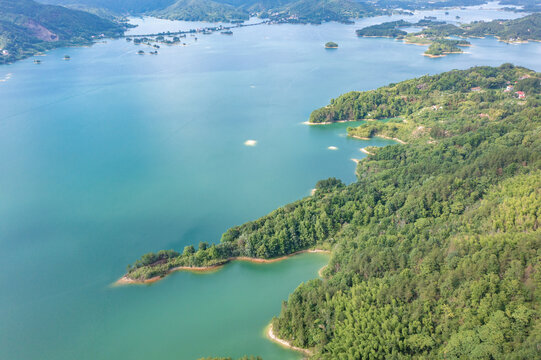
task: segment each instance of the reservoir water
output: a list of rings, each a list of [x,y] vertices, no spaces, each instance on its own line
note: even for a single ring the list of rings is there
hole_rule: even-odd
[[[329,126],[304,126],[311,111],[328,103],[330,99],[350,90],[366,90],[418,76],[479,65],[498,65],[509,62],[541,71],[541,43],[509,45],[490,38],[473,40],[466,53],[432,60],[421,55],[425,48],[386,39],[358,39],[353,30],[366,25],[399,18],[395,16],[364,19],[355,25],[329,24],[318,26],[288,25],[235,28],[233,37],[217,34],[186,38],[186,46],[160,47],[158,56],[136,54],[140,48],[120,38],[86,48],[58,49],[47,53],[38,66],[30,59],[0,68],[0,113],[0,351],[0,359],[193,359],[205,356],[261,355],[265,359],[299,359],[299,355],[264,339],[263,328],[280,310],[281,302],[302,282],[317,277],[317,271],[328,261],[324,254],[304,254],[278,263],[262,265],[235,262],[212,274],[177,273],[151,286],[110,287],[130,263],[146,252],[173,248],[178,250],[200,241],[217,242],[226,228],[257,218],[282,205],[308,195],[318,180],[333,176],[350,183],[355,180],[353,160],[365,157],[359,149],[368,145],[383,146],[393,143],[380,138],[365,142],[344,137],[348,123]],[[136,18],[136,32],[198,27],[189,23]],[[498,10],[449,10],[468,20],[517,17],[521,15]],[[336,50],[324,50],[323,44],[333,40],[341,46]],[[411,20],[434,14],[442,17],[443,11],[417,13]],[[255,140],[255,146],[245,146],[246,140]],[[66,53],[72,60],[61,60]]]

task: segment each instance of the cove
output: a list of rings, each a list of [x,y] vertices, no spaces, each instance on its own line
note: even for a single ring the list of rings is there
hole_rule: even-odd
[[[300,356],[264,339],[263,329],[280,310],[280,303],[300,283],[317,277],[317,272],[328,260],[323,254],[304,254],[279,263],[263,265],[233,262],[214,274],[177,273],[151,286],[108,287],[125,272],[125,266],[147,252],[173,248],[178,250],[200,241],[217,242],[226,228],[257,218],[289,202],[308,196],[318,180],[333,176],[352,183],[355,179],[353,159],[363,159],[362,147],[394,144],[385,138],[362,141],[345,137],[349,123],[320,126],[303,126],[311,111],[329,103],[329,99],[351,90],[365,90],[422,75],[478,65],[499,65],[507,61],[540,71],[541,44],[510,45],[491,39],[473,39],[469,53],[432,60],[422,56],[423,48],[385,39],[360,39],[355,36],[355,28],[394,17],[363,19],[356,25],[326,24],[319,26],[256,26],[237,30],[232,37],[213,35],[190,42],[186,47],[162,47],[158,56],[136,56],[137,47],[120,39],[84,48],[57,49],[48,53],[38,67],[30,59],[0,68],[0,79],[9,78],[0,84],[0,255],[0,359],[99,359],[132,358],[191,359],[210,355],[235,356],[253,354],[268,359],[296,359]],[[502,18],[518,14],[483,10],[470,13],[471,18]],[[324,51],[326,41],[336,41],[341,47],[335,51]],[[161,27],[164,22],[145,18],[152,27]],[[255,146],[245,146],[246,140],[256,140]],[[69,62],[61,60],[66,53],[72,57]],[[433,12],[415,14],[420,18]]]

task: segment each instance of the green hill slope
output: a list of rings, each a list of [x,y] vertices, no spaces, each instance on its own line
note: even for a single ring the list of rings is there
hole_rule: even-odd
[[[60,6],[43,5],[31,0],[1,0],[0,5],[0,47],[3,53],[0,57],[0,63],[8,63],[29,56],[38,52],[57,47],[64,46],[90,43],[93,36],[117,36],[122,34],[124,30],[123,26],[95,15],[80,11],[68,9]]]
[[[241,20],[246,20],[249,18],[249,14],[245,11],[236,8],[230,5],[217,2],[210,0],[178,0],[173,4],[162,10],[159,10],[149,13],[153,16],[174,20],[196,21],[201,20],[215,22]]]
[[[182,255],[172,251],[146,255],[128,270],[128,277],[139,279],[165,274],[173,266],[199,266],[220,263],[233,256],[272,258],[315,247],[332,249],[332,256],[323,278],[300,285],[283,305],[280,316],[272,321],[275,333],[299,347],[312,348],[317,359],[402,358],[539,358],[541,335],[540,307],[541,303],[541,190],[541,74],[507,64],[498,68],[479,67],[409,80],[370,91],[348,93],[331,102],[330,106],[315,112],[331,118],[346,118],[353,114],[360,118],[376,113],[393,120],[373,121],[349,130],[352,135],[372,127],[370,135],[398,137],[408,143],[369,149],[373,153],[358,164],[358,181],[347,186],[335,179],[320,181],[314,195],[278,209],[259,219],[227,230],[218,246],[187,247]],[[514,91],[523,91],[526,98],[518,98]],[[512,83],[514,92],[503,91]]]

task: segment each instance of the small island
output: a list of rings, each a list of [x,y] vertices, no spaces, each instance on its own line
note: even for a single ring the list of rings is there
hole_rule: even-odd
[[[432,58],[437,57],[442,57],[448,54],[456,54],[463,53],[463,50],[459,47],[464,46],[470,46],[469,42],[465,40],[457,40],[439,39],[435,39],[430,45],[428,49],[424,53],[424,55]]]
[[[71,59],[72,58],[68,55],[65,55],[63,59],[63,60],[67,61]]]
[[[336,49],[338,48],[338,44],[334,42],[330,41],[325,44],[325,48],[328,49]]]

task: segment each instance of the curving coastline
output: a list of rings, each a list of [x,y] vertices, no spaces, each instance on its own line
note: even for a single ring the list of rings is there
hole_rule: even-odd
[[[226,259],[221,263],[209,266],[200,267],[180,266],[169,269],[167,273],[163,276],[157,276],[147,279],[142,280],[136,279],[132,279],[124,275],[112,285],[116,286],[135,284],[148,284],[156,282],[163,279],[168,275],[174,272],[179,271],[202,272],[210,272],[218,270],[229,262],[238,261],[242,261],[261,264],[264,263],[272,263],[284,260],[299,254],[308,253],[326,253],[330,255],[331,251],[322,249],[307,249],[295,252],[291,254],[276,258],[268,259],[245,257],[244,256],[238,257],[234,257]]]
[[[297,351],[309,356],[313,355],[313,351],[312,351],[308,349],[297,347],[293,345],[288,341],[277,337],[273,330],[273,326],[271,322],[267,327],[265,333],[268,339],[282,346],[291,350]]]
[[[328,266],[329,265],[324,265],[323,267],[318,270],[318,275],[320,278],[324,278],[324,277],[323,273]]]

